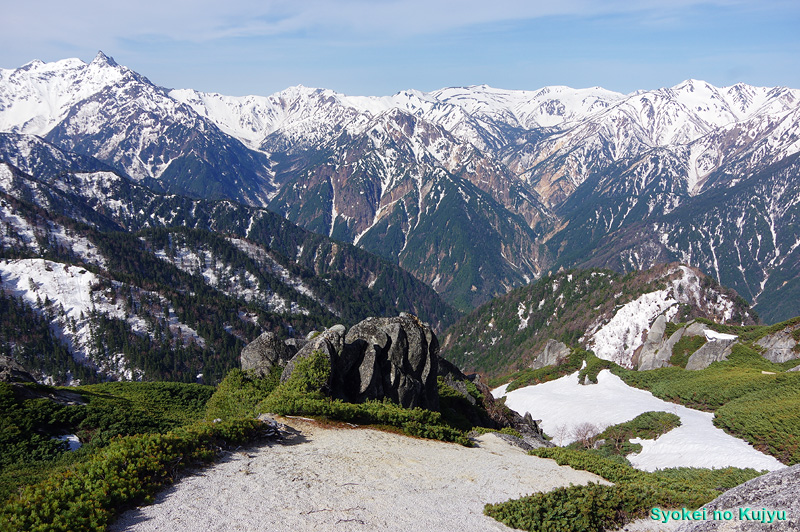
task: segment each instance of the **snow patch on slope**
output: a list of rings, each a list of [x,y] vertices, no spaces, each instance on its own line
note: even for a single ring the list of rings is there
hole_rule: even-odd
[[[626,367],[632,367],[632,358],[635,351],[643,344],[651,324],[659,315],[667,311],[672,310],[667,316],[669,320],[678,312],[675,306],[678,302],[670,296],[667,289],[641,295],[633,301],[620,308],[610,321],[604,325],[594,334],[589,346],[599,358],[615,362]]]
[[[95,312],[110,317],[126,321],[134,332],[142,335],[149,334],[148,325],[144,319],[130,313],[123,298],[117,298],[117,292],[123,285],[77,266],[39,259],[0,260],[0,285],[3,290],[15,297],[21,297],[24,302],[39,313],[45,316],[45,306],[53,329],[77,361],[124,380],[141,379],[142,373],[138,368],[132,368],[121,353],[112,353],[107,357],[100,357],[94,351],[90,315]],[[159,302],[164,311],[166,324],[173,333],[183,338],[184,343],[194,342],[203,347],[204,341],[195,330],[180,322],[168,301],[154,292],[138,291],[138,296],[144,296]]]
[[[672,467],[691,467],[714,468],[733,467],[775,470],[786,467],[775,458],[759,452],[747,443],[726,433],[713,425],[713,414],[666,402],[653,396],[650,392],[631,387],[607,370],[599,372],[597,384],[580,385],[576,373],[546,383],[521,388],[505,394],[505,386],[492,391],[495,397],[506,396],[506,406],[523,415],[529,411],[533,418],[542,420],[540,425],[545,432],[554,438],[556,444],[565,445],[575,440],[573,432],[578,425],[591,423],[601,430],[611,425],[629,421],[645,411],[661,411],[674,413],[681,418],[681,426],[654,440],[637,440],[643,447],[642,452],[627,457],[635,467],[648,471]]]
[[[701,280],[693,270],[685,266],[680,266],[666,272],[665,277],[680,271],[681,276],[671,281],[665,289],[643,294],[634,300],[621,306],[610,320],[604,317],[599,318],[589,329],[587,337],[591,338],[587,345],[599,358],[612,361],[629,368],[633,367],[632,359],[637,349],[643,345],[652,324],[658,316],[664,314],[668,321],[678,314],[678,304],[691,304],[703,309],[720,318],[723,323],[731,319],[735,310],[734,302],[711,288],[703,290],[701,286]]]

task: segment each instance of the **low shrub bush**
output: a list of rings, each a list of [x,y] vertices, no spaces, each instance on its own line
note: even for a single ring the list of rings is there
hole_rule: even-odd
[[[760,450],[773,456],[789,466],[800,462],[800,392],[800,373],[780,371],[785,365],[774,364],[764,359],[748,346],[736,344],[728,361],[718,362],[701,371],[689,371],[679,368],[665,368],[642,372],[632,371],[618,368],[611,369],[629,385],[650,390],[657,397],[698,409],[715,412],[714,424],[733,435],[745,439]]]
[[[692,354],[693,354],[708,341],[704,336],[683,336],[673,345],[670,363],[674,366],[685,368]]]
[[[27,385],[19,389],[7,383],[0,383],[0,503],[23,486],[39,482],[50,474],[82,461],[120,435],[165,432],[196,420],[202,415],[205,403],[214,391],[213,387],[194,384],[150,382],[119,382],[69,388],[68,392],[81,398],[86,404],[65,404],[43,397],[36,399],[27,398],[34,394],[47,395],[61,393],[56,389],[47,386]],[[53,438],[66,434],[78,435],[83,446],[78,451],[68,451],[66,443]]]
[[[69,531],[104,531],[113,517],[123,509],[140,502],[152,500],[152,496],[160,487],[173,481],[180,470],[190,464],[212,460],[223,446],[243,443],[258,436],[262,423],[254,418],[216,423],[200,423],[163,434],[147,434],[117,438],[85,462],[62,472],[56,473],[43,482],[24,488],[19,495],[12,497],[0,510],[0,530],[7,532],[24,530],[32,532]]]
[[[501,429],[497,429],[482,427],[473,427],[472,431],[479,434],[484,434],[494,432],[498,432],[503,434],[507,434],[518,438],[522,438],[522,434],[518,431],[510,427],[504,427]]]
[[[618,528],[629,521],[646,516],[652,507],[673,508],[685,507],[694,509],[706,503],[724,491],[761,474],[755,470],[730,468],[714,470],[683,468],[670,469],[649,473],[637,470],[627,465],[586,452],[560,448],[540,448],[529,453],[537,456],[554,459],[557,463],[592,472],[615,484],[611,486],[591,483],[585,486],[572,486],[503,503],[486,505],[484,513],[514,528],[533,531],[561,532],[566,530],[580,532],[594,532]]]
[[[255,410],[256,405],[270,394],[279,384],[281,373],[281,367],[275,367],[268,377],[259,377],[250,371],[243,371],[237,368],[230,371],[220,383],[215,391],[206,404],[205,419],[209,420],[220,419],[233,419],[250,416],[257,414]]]
[[[774,385],[768,388],[750,393],[727,403],[716,411],[714,421],[715,425],[746,440],[756,448],[777,458],[786,465],[794,465],[800,462],[800,381],[792,375],[786,374],[776,376]]]
[[[508,392],[523,387],[550,381],[575,372],[581,369],[583,361],[589,357],[594,355],[589,352],[579,348],[573,348],[567,360],[562,364],[555,366],[548,366],[538,369],[527,369],[519,371],[502,380],[510,383],[507,388]]]
[[[592,383],[596,384],[598,382],[597,377],[600,371],[604,369],[609,369],[615,365],[613,362],[599,358],[591,351],[583,351],[582,354],[586,364],[580,371],[578,377],[579,382],[586,384]]]

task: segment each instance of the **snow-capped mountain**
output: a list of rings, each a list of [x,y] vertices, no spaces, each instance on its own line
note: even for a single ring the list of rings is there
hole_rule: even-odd
[[[63,149],[96,158],[133,179],[162,190],[204,198],[228,198],[255,206],[267,206],[306,228],[356,245],[398,263],[465,310],[553,269],[578,264],[606,265],[619,268],[648,267],[656,261],[687,260],[754,300],[757,310],[772,320],[798,313],[799,307],[772,310],[777,281],[792,291],[798,281],[790,271],[795,244],[796,175],[791,162],[800,149],[800,90],[736,85],[720,88],[698,80],[687,80],[672,87],[621,94],[599,88],[578,89],[556,86],[528,91],[503,90],[482,85],[425,92],[409,90],[385,97],[347,96],[330,90],[295,86],[269,96],[232,97],[186,89],[163,89],[100,53],[93,61],[32,62],[16,70],[0,70],[0,131],[37,134]],[[741,197],[752,193],[771,193],[771,197]],[[724,258],[710,247],[731,251]]]
[[[213,123],[201,117],[190,108],[169,97],[166,90],[156,86],[142,76],[118,64],[100,52],[92,62],[86,64],[78,60],[67,60],[48,64],[35,61],[15,70],[0,70],[1,131],[34,134],[47,139],[64,149],[90,155],[113,166],[136,180],[179,193],[208,198],[228,197],[251,204],[264,204],[274,192],[268,160],[263,154],[248,149],[237,139],[225,134]]]

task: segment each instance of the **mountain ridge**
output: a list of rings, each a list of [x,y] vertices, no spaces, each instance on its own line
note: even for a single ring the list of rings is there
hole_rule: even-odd
[[[711,208],[704,195],[730,188],[759,174],[767,182],[769,174],[800,150],[800,89],[756,87],[740,83],[720,88],[699,80],[686,80],[671,87],[623,94],[599,88],[579,89],[556,86],[527,91],[511,91],[482,85],[445,88],[429,92],[408,90],[381,97],[343,95],[329,90],[294,86],[268,96],[231,97],[191,90],[160,88],[100,53],[92,62],[29,63],[25,68],[0,71],[0,131],[40,133],[63,149],[91,155],[136,180],[163,191],[211,199],[227,198],[254,206],[267,206],[306,228],[352,243],[406,268],[464,311],[550,271],[600,259],[583,235],[595,244],[634,234],[630,229],[645,220],[660,231],[671,213]],[[697,232],[691,239],[672,242],[658,253],[643,253],[655,235],[648,233],[631,255],[689,262],[748,295],[762,310],[778,297],[770,277],[797,284],[785,261],[727,256],[723,265],[694,253],[710,239]],[[750,215],[765,246],[784,257],[793,240],[794,204],[778,218],[766,200]],[[439,249],[446,256],[459,259],[440,268],[406,252],[409,246]],[[447,222],[458,216],[467,234],[483,235],[486,242],[500,242],[488,255],[481,242],[449,237]],[[759,256],[758,245],[734,231],[725,231],[725,246]],[[744,197],[723,196],[729,216],[742,217]],[[607,266],[630,269],[632,261],[606,248]],[[761,314],[776,321],[800,312],[794,307]],[[754,279],[767,291],[746,289],[741,278]],[[579,257],[572,248],[576,237],[586,253]],[[81,81],[74,78],[80,68],[94,74]],[[656,263],[642,258],[634,266],[645,269]],[[440,242],[429,239],[422,228],[434,229]],[[52,102],[50,115],[41,110],[45,100]]]
[[[442,355],[466,371],[478,371],[494,377],[531,366],[550,340],[555,340],[567,346],[593,350],[598,357],[629,367],[645,341],[654,321],[661,315],[668,321],[682,322],[703,317],[724,324],[751,325],[757,322],[758,316],[750,310],[749,305],[732,290],[718,285],[713,279],[690,267],[674,263],[624,275],[602,269],[568,270],[544,277],[529,285],[517,288],[469,313],[442,334]]]

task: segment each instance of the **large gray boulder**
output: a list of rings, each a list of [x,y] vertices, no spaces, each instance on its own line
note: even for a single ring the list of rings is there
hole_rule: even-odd
[[[265,332],[245,347],[242,351],[240,356],[241,368],[244,370],[251,370],[261,377],[269,375],[273,367],[284,367],[297,351],[278,338],[278,336],[271,332]]]
[[[755,344],[765,349],[763,356],[769,360],[776,363],[782,363],[794,359],[800,358],[800,352],[795,351],[797,344],[789,330],[783,330],[776,333],[768,335],[758,340]]]
[[[701,324],[690,324],[680,328],[667,338],[657,342],[651,337],[652,329],[648,335],[648,338],[640,353],[638,369],[643,370],[655,369],[669,366],[674,346],[683,336],[702,335],[703,330]],[[659,334],[664,335],[666,327]]]
[[[704,521],[687,522],[678,527],[678,532],[723,532],[768,531],[772,532],[800,530],[800,464],[758,477],[729,490],[704,506],[708,519]],[[715,510],[719,512],[720,519],[713,519]],[[765,510],[771,512],[773,522],[761,522],[771,520]],[[725,519],[725,511],[730,512],[731,520]]]
[[[429,326],[412,315],[403,313],[399,317],[383,318],[369,318],[352,327],[348,332],[343,325],[337,325],[315,335],[311,335],[300,349],[294,352],[289,342],[282,342],[267,333],[246,347],[242,354],[242,366],[264,372],[277,365],[282,366],[281,383],[289,379],[299,361],[318,351],[322,352],[330,362],[331,370],[330,378],[323,391],[333,397],[352,402],[362,402],[369,399],[381,400],[387,398],[407,408],[419,407],[438,410],[439,402],[437,379],[439,363],[439,342]]]
[[[692,321],[687,324],[685,334],[687,336],[703,336],[708,328],[705,324],[698,322]]]
[[[567,345],[562,342],[553,339],[549,339],[545,345],[543,350],[538,354],[531,365],[531,368],[536,369],[540,369],[544,367],[558,365],[564,362],[569,357],[571,350]]]
[[[685,369],[690,370],[699,370],[707,368],[712,363],[717,361],[726,360],[732,351],[732,347],[737,341],[735,338],[730,340],[710,340],[692,354],[687,363]]]
[[[672,345],[680,338],[679,331],[675,333],[667,340],[663,339],[666,328],[667,321],[664,314],[658,316],[652,325],[645,341],[638,355],[638,370],[649,370],[667,366],[671,357]],[[673,339],[677,334],[677,338]]]
[[[405,407],[419,407],[438,410],[438,388],[437,384],[439,343],[429,326],[410,314],[402,313],[399,317],[383,318],[368,318],[350,329],[345,338],[345,346],[340,366],[344,371],[339,373],[340,392],[353,401],[387,398]]]

